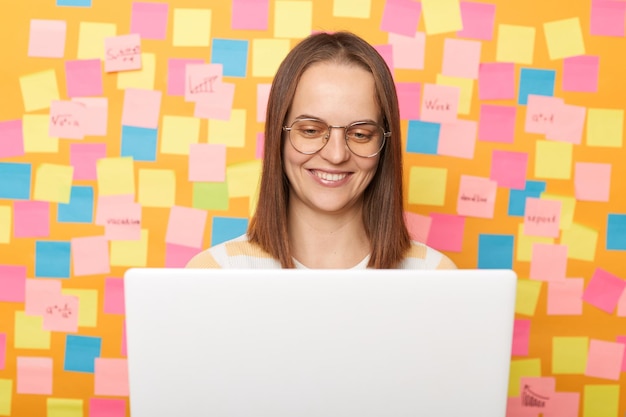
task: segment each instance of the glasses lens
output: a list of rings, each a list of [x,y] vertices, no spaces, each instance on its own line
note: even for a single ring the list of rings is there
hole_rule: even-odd
[[[367,123],[357,123],[347,128],[346,135],[348,146],[353,153],[359,156],[366,157],[374,156],[376,154],[381,150],[384,138],[384,133],[381,127],[375,124]]]
[[[295,149],[302,153],[309,154],[317,152],[324,146],[329,127],[323,122],[315,120],[305,120],[297,120],[292,124],[289,136],[291,142]]]

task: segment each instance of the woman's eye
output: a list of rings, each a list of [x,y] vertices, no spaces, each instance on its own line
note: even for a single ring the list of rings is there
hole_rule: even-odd
[[[300,131],[303,135],[308,136],[316,136],[320,135],[321,130],[314,128],[303,128],[305,129],[300,129]]]

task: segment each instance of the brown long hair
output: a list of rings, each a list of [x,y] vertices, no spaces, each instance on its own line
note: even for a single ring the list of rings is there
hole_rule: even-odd
[[[278,69],[271,87],[266,114],[264,156],[258,204],[248,229],[249,239],[279,261],[283,268],[291,268],[295,266],[292,258],[287,229],[287,207],[289,199],[289,183],[283,169],[283,126],[301,76],[311,65],[321,62],[333,62],[359,66],[372,74],[375,82],[376,96],[381,109],[385,129],[392,132],[380,155],[378,167],[374,177],[364,192],[363,223],[372,248],[372,252],[368,266],[372,268],[395,268],[403,258],[410,245],[410,240],[403,216],[403,202],[402,143],[398,101],[392,74],[380,54],[363,39],[349,32],[320,33],[309,36],[292,49]]]

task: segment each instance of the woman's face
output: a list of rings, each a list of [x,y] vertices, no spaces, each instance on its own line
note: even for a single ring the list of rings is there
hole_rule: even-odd
[[[354,155],[346,145],[344,128],[332,128],[327,144],[318,152],[308,156],[295,150],[288,138],[288,132],[284,132],[283,148],[284,169],[290,183],[290,207],[327,213],[346,213],[352,210],[360,210],[364,191],[374,176],[380,156],[368,158]],[[381,112],[375,96],[375,86],[373,76],[360,67],[334,63],[317,63],[308,68],[302,75],[297,87],[285,124],[289,127],[296,119],[313,118],[321,120],[332,126],[345,126],[358,121],[371,121],[381,124]]]

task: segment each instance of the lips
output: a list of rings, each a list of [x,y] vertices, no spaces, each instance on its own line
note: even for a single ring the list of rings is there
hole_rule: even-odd
[[[348,173],[332,173],[324,171],[314,170],[309,171],[318,178],[327,183],[333,183],[341,181],[345,179],[348,175]]]

